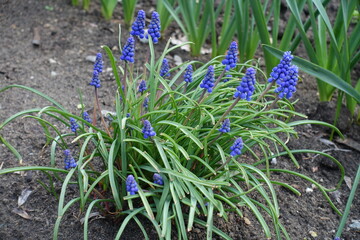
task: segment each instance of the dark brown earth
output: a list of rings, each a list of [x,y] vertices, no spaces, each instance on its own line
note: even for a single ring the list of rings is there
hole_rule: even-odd
[[[92,88],[88,87],[91,76],[93,62],[85,60],[87,56],[94,55],[101,50],[100,45],[106,45],[114,49],[115,55],[120,57],[116,49],[118,45],[118,23],[122,24],[122,15],[120,6],[115,10],[114,20],[107,22],[101,16],[98,6],[94,2],[89,12],[70,6],[69,1],[23,0],[0,0],[0,88],[12,84],[20,84],[34,88],[55,99],[75,113],[80,102],[78,91],[83,94],[84,102],[89,107],[92,103]],[[47,182],[45,175],[39,172],[28,172],[25,176],[18,174],[0,175],[0,239],[9,240],[32,239],[51,239],[53,227],[57,217],[57,199],[38,184],[38,179]],[[311,183],[292,176],[273,174],[271,178],[281,180],[290,184],[301,192],[302,196],[298,197],[281,187],[276,187],[281,210],[281,221],[286,227],[292,239],[333,239],[340,218],[331,208],[319,190],[315,189],[311,192],[306,192],[306,188],[312,188]],[[301,149],[308,148],[327,152],[340,161],[345,168],[347,177],[353,180],[360,160],[359,148],[350,146],[354,143],[360,144],[359,126],[351,123],[349,114],[344,110],[339,126],[346,137],[347,145],[337,141],[330,144],[324,140],[330,139],[328,129],[308,125],[298,128],[299,138],[290,140],[288,146],[293,149]],[[49,166],[49,147],[44,147],[45,139],[42,129],[36,121],[29,119],[17,119],[7,126],[0,134],[11,142],[23,157],[23,165]],[[276,168],[290,169],[311,177],[325,186],[330,188],[335,186],[339,177],[339,172],[336,166],[324,158],[308,154],[295,155],[301,167],[297,170],[288,158],[278,158]],[[299,101],[296,106],[298,111],[308,115],[310,119],[330,120],[334,109],[334,104],[318,104],[315,80],[303,74],[299,89],[295,96]],[[0,122],[19,111],[49,105],[46,101],[24,90],[14,89],[0,93]],[[215,225],[235,239],[264,239],[261,229],[249,212],[245,212],[250,223],[236,216],[230,216],[230,222],[216,220]],[[60,239],[83,239],[83,228],[78,219],[84,216],[79,214],[79,210],[75,208],[63,220],[59,235]],[[97,219],[90,224],[89,239],[113,239],[116,234],[119,224],[111,219]],[[115,88],[115,83],[110,71],[104,71],[100,96],[103,109],[111,110]],[[360,220],[360,198],[358,193],[354,201],[349,219],[344,229],[343,238],[350,240],[360,239],[360,232],[348,227],[352,220]],[[19,166],[19,162],[4,145],[0,145],[0,168],[7,168]],[[350,190],[344,182],[338,192],[328,194],[339,209],[343,211]],[[33,190],[27,202],[20,208],[29,214],[30,219],[26,219],[14,213],[18,197],[25,188]],[[134,225],[130,225],[123,239],[142,239],[141,231]],[[190,235],[191,239],[205,239],[205,233],[201,227],[196,227]],[[32,45],[34,27],[40,30],[41,44],[37,47]],[[144,9],[147,13],[151,12],[154,6],[145,0],[136,9]],[[178,54],[184,61],[191,59],[188,53],[178,49],[174,54]],[[164,34],[166,40],[177,27],[174,23]],[[155,50],[160,53],[167,42],[163,39]],[[210,55],[204,55],[199,58],[204,62],[210,59]],[[123,42],[127,34],[127,30],[123,28]],[[56,190],[60,189],[61,183],[56,181]],[[352,78],[359,79],[359,71]],[[105,61],[105,69],[110,66]],[[150,233],[153,229],[147,224]],[[301,51],[295,54],[304,55]]]

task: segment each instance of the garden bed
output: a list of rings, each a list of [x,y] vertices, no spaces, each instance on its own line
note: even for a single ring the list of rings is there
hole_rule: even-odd
[[[100,45],[106,45],[113,49],[118,59],[118,23],[122,24],[120,10],[114,13],[114,20],[107,22],[102,18],[98,8],[92,7],[88,13],[71,5],[66,1],[24,0],[1,1],[0,14],[1,29],[0,88],[12,84],[19,84],[34,88],[55,99],[72,112],[76,113],[80,104],[79,91],[81,91],[86,106],[92,106],[92,88],[88,86],[91,78],[93,63],[85,59],[101,50]],[[0,176],[0,239],[51,239],[53,227],[57,217],[57,199],[40,186],[37,180],[48,181],[44,174],[34,171],[23,174],[9,174]],[[303,195],[298,197],[284,188],[277,187],[281,215],[280,219],[287,228],[292,239],[333,239],[340,218],[331,208],[321,193],[308,182],[292,176],[273,174],[273,180],[281,179],[300,191]],[[311,149],[325,151],[333,156],[344,165],[347,178],[354,180],[360,157],[360,129],[358,125],[352,124],[348,113],[344,109],[339,126],[347,139],[329,143],[329,129],[306,125],[298,128],[299,138],[290,140],[288,146],[293,149]],[[45,139],[41,126],[33,119],[18,119],[7,126],[0,134],[11,142],[22,155],[24,166],[49,165],[49,146],[44,147]],[[296,156],[301,168],[296,169],[289,158],[278,158],[276,167],[297,171],[311,177],[325,186],[331,188],[335,186],[340,176],[339,169],[323,157],[312,155],[300,154]],[[306,114],[310,119],[329,120],[335,111],[332,103],[326,104],[317,102],[316,82],[313,78],[300,73],[301,78],[294,99],[299,99],[296,108],[300,112]],[[13,89],[0,94],[0,122],[22,110],[49,105],[46,101],[26,91],[19,89]],[[244,209],[246,216],[245,220],[230,214],[230,221],[216,220],[214,224],[234,239],[264,239],[261,228],[249,212]],[[81,239],[84,231],[79,220],[83,217],[75,207],[63,220],[60,230],[60,239]],[[119,226],[119,220],[99,218],[91,222],[89,232],[90,239],[113,239]],[[102,77],[102,87],[98,93],[103,109],[112,110],[116,88],[109,64],[105,61],[105,71]],[[360,239],[360,231],[349,227],[350,221],[360,221],[360,198],[358,194],[354,200],[352,210],[343,234],[344,239]],[[5,168],[19,166],[17,159],[4,145],[0,145],[0,167]],[[344,183],[339,190],[329,195],[339,209],[344,210],[350,188]],[[177,28],[174,23],[166,31],[163,38],[155,48],[158,57],[165,46],[166,41]],[[129,226],[123,239],[142,239],[142,235],[135,224]],[[33,191],[26,203],[18,208],[18,197],[25,188]],[[195,227],[190,235],[191,239],[205,239],[205,231],[200,227]],[[188,52],[179,49],[172,52],[172,57],[177,54],[183,61],[192,60]],[[40,31],[40,46],[33,46],[34,27]],[[150,13],[155,7],[147,2],[140,7]],[[208,54],[197,58],[203,62],[211,60]],[[123,44],[128,31],[123,27]],[[25,211],[29,217],[18,214],[20,210]],[[359,79],[359,69],[356,70],[354,79]],[[61,183],[56,182],[56,189],[60,191]],[[306,56],[300,50],[295,55]],[[145,225],[152,231],[151,225]]]

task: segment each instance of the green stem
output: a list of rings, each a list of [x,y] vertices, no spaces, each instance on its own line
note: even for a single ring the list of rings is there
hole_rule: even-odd
[[[352,203],[356,193],[357,188],[359,183],[360,177],[360,164],[359,164],[357,172],[348,200],[343,214],[337,231],[335,237],[340,237],[344,227],[350,211]]]

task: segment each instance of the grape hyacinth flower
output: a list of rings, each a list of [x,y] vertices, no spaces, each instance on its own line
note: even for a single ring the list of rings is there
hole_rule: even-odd
[[[149,98],[147,97],[144,99],[143,106],[146,110],[148,108]]]
[[[76,132],[79,127],[79,125],[77,124],[75,119],[71,117],[69,119],[70,123],[70,127],[72,132],[76,133]]]
[[[227,82],[231,80],[230,79],[233,77],[231,76],[233,75],[229,74],[228,75],[227,74],[223,80],[223,82]]]
[[[234,40],[230,45],[226,56],[224,60],[222,62],[223,65],[225,65],[225,70],[227,71],[231,69],[236,67],[238,51],[238,46],[236,42]]]
[[[226,133],[230,132],[230,121],[229,119],[225,119],[223,122],[223,123],[220,129],[218,130],[221,131],[219,132]]]
[[[163,77],[170,77],[169,68],[169,64],[167,59],[165,58],[164,57],[160,71],[160,76]]]
[[[147,40],[149,35],[150,35],[154,43],[158,43],[158,39],[159,39],[161,35],[160,33],[161,27],[159,14],[155,11],[152,14],[152,16],[151,21],[149,25],[148,30],[146,37]]]
[[[67,170],[71,168],[75,168],[77,165],[76,161],[74,159],[71,154],[69,149],[65,149],[67,150],[64,150],[65,159],[64,160],[65,166],[65,170]]]
[[[99,78],[99,74],[102,73],[103,66],[102,55],[101,53],[97,53],[96,57],[93,71],[93,75],[92,79],[90,83],[90,85],[95,87],[96,88],[100,88],[101,86],[100,80]]]
[[[139,10],[136,19],[132,25],[132,31],[129,33],[133,36],[137,36],[141,39],[144,38],[144,34],[145,20],[145,12],[143,10]]]
[[[241,137],[240,137],[236,139],[234,143],[230,148],[231,151],[230,155],[234,157],[234,156],[242,154],[241,153],[241,151],[243,147],[243,141]]]
[[[132,115],[129,113],[127,113],[126,116],[128,118]]]
[[[214,72],[214,68],[211,64],[208,68],[208,70],[201,84],[200,85],[201,88],[207,89],[208,92],[211,93],[214,86],[215,79]]]
[[[154,183],[160,185],[164,185],[164,182],[160,174],[156,173],[153,175],[153,177]]]
[[[144,80],[142,80],[139,85],[138,90],[138,92],[142,93],[147,90],[146,81]]]
[[[85,110],[82,115],[83,119],[89,123],[90,123],[91,125],[92,121],[89,115]]]
[[[285,51],[283,57],[278,65],[272,69],[272,71],[268,80],[269,83],[275,82],[279,80],[282,81],[286,76],[291,65],[291,60],[292,62],[293,56],[291,55],[291,51]]]
[[[126,188],[127,192],[131,193],[129,194],[131,195],[135,195],[138,190],[137,183],[133,175],[128,175],[126,181]]]
[[[242,79],[241,83],[240,84],[236,89],[237,90],[234,95],[234,98],[246,99],[247,101],[251,101],[251,97],[255,90],[255,78],[256,70],[253,68],[248,68],[245,75]]]
[[[129,37],[123,49],[122,54],[120,58],[120,60],[123,60],[129,62],[134,63],[134,51],[135,53],[134,47],[134,43],[135,41],[133,37]]]
[[[291,65],[288,70],[285,78],[278,79],[276,82],[279,86],[275,89],[275,92],[279,94],[278,97],[281,98],[285,98],[290,99],[292,96],[295,91],[296,93],[296,87],[298,79],[298,67],[294,65]]]
[[[184,81],[187,83],[191,83],[193,80],[192,73],[193,75],[193,69],[192,65],[188,65],[185,71],[184,77]]]
[[[156,132],[154,131],[152,125],[151,127],[151,123],[147,120],[144,120],[144,126],[142,130],[143,135],[144,133],[144,138],[146,139],[150,137],[150,138],[154,136],[156,136]]]

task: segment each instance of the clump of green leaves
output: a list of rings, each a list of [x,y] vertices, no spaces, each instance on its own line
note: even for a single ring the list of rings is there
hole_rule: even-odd
[[[255,60],[233,65],[226,70],[226,66],[236,55],[235,51],[221,63],[222,55],[206,63],[191,61],[164,71],[164,60],[177,46],[169,48],[169,42],[159,57],[155,53],[155,47],[150,36],[148,45],[136,42],[136,47],[149,48],[143,71],[134,71],[134,64],[126,60],[118,61],[107,46],[103,47],[113,70],[117,92],[114,97],[115,107],[105,120],[99,105],[95,103],[93,120],[84,117],[83,111],[74,115],[60,104],[46,95],[26,86],[12,85],[0,89],[0,93],[13,88],[23,88],[41,96],[50,102],[51,106],[40,109],[25,110],[10,117],[0,125],[0,131],[14,119],[21,116],[37,120],[44,128],[50,147],[51,154],[49,167],[21,167],[0,170],[0,174],[29,170],[41,170],[63,182],[59,198],[58,215],[54,231],[54,239],[57,239],[62,216],[75,204],[85,216],[84,229],[84,239],[88,238],[89,217],[96,207],[105,215],[122,216],[123,220],[115,239],[119,239],[130,220],[135,220],[147,240],[148,234],[138,216],[143,216],[152,223],[160,239],[171,239],[174,231],[185,240],[195,224],[205,226],[208,240],[215,234],[225,239],[231,238],[214,225],[214,215],[227,219],[230,211],[242,217],[244,208],[250,209],[261,225],[266,238],[272,238],[272,230],[278,238],[284,237],[290,239],[280,219],[279,205],[274,185],[280,185],[300,196],[299,191],[287,183],[272,180],[271,173],[275,172],[291,174],[307,180],[316,185],[336,212],[341,213],[326,194],[340,186],[344,176],[344,169],[337,160],[325,153],[305,149],[295,150],[289,149],[286,144],[287,139],[297,136],[294,127],[303,124],[322,124],[337,129],[328,124],[309,120],[292,121],[293,116],[305,117],[294,110],[292,102],[285,98],[279,98],[274,87],[255,79],[268,79]],[[274,157],[285,156],[299,166],[294,153],[309,152],[326,156],[338,165],[341,173],[341,179],[334,189],[328,189],[307,176],[289,170],[270,168],[269,160]],[[78,147],[72,155],[77,161],[67,165],[70,169],[64,170],[64,162],[57,159],[63,157],[63,150],[75,147],[75,143]],[[95,99],[99,101],[97,92],[102,90],[99,83],[102,64],[96,62],[94,69],[93,83]],[[76,183],[79,187],[78,196],[69,200],[66,195],[69,183]],[[1,138],[2,142],[20,158],[19,154],[6,139]],[[183,81],[183,74],[190,64],[194,71]],[[73,129],[64,134],[58,128],[60,124]],[[133,55],[132,44],[122,55]],[[73,160],[66,150],[67,163]],[[84,100],[91,102],[90,96],[85,96]],[[95,121],[100,114],[102,121]],[[241,81],[246,81],[246,85],[239,85]]]

